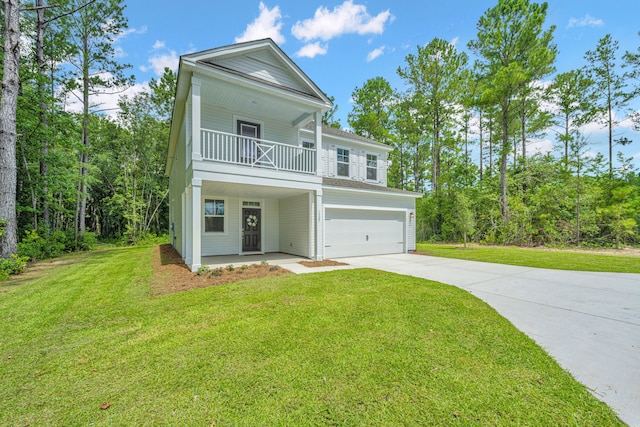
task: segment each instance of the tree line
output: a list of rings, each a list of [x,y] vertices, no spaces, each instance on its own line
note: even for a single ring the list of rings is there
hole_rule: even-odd
[[[437,37],[407,56],[396,72],[406,87],[397,90],[383,77],[371,78],[352,92],[353,108],[348,115],[348,124],[356,133],[392,145],[388,182],[395,187],[424,193],[417,206],[418,239],[437,241],[472,241],[495,244],[619,246],[638,243],[640,216],[640,177],[634,160],[614,151],[615,147],[632,143],[627,137],[615,138],[621,115],[633,120],[635,130],[640,130],[640,114],[629,107],[640,98],[640,51],[621,54],[618,43],[609,34],[602,37],[595,48],[584,53],[584,66],[558,73],[555,64],[558,52],[552,36],[556,27],[546,25],[547,4],[518,0],[500,0],[478,19],[476,38],[468,43],[468,53]],[[596,141],[583,131],[584,126],[595,122],[607,130],[608,155],[589,156],[590,148]],[[530,144],[548,133],[555,135],[555,150],[550,153],[531,153]]]
[[[122,0],[61,0],[47,5],[41,0],[28,5],[17,0],[3,0],[2,18],[2,62],[3,84],[0,135],[0,231],[3,259],[19,251],[17,242],[22,241],[22,251],[32,258],[54,255],[61,250],[80,249],[90,245],[96,237],[136,243],[147,236],[166,233],[168,226],[167,179],[163,174],[176,79],[175,73],[167,68],[161,78],[151,80],[147,90],[128,97],[120,97],[117,114],[107,115],[98,95],[121,93],[133,84],[134,76],[127,73],[131,67],[118,61],[113,42],[128,28]]]

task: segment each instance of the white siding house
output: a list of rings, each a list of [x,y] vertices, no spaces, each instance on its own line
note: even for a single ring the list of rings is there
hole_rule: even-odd
[[[329,257],[340,257],[411,251],[415,249],[415,200],[420,194],[387,188],[387,158],[390,147],[350,133],[322,125],[322,115],[333,106],[324,94],[271,39],[264,39],[181,56],[166,168],[170,181],[170,217],[172,244],[194,272],[200,267],[202,256],[282,252],[319,260]]]

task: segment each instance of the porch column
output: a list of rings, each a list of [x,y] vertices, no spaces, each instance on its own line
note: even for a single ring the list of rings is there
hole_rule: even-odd
[[[191,240],[189,236],[193,235],[192,234],[192,217],[191,188],[190,186],[185,189],[182,196],[183,202],[183,222],[184,226],[183,233],[183,238],[182,240],[183,244],[182,248],[183,252],[183,259],[187,265],[191,265],[192,261],[192,253]]]
[[[192,105],[192,152],[191,156],[192,160],[198,161],[202,160],[201,147],[201,80],[196,77],[192,77],[191,86],[192,84],[192,95],[191,99]]]
[[[321,176],[323,175],[322,168],[322,131],[322,112],[318,111],[314,113],[315,124],[314,129],[314,142],[316,150],[316,175]]]
[[[316,229],[315,238],[315,242],[316,246],[315,251],[315,259],[318,261],[322,261],[324,256],[324,211],[322,195],[322,189],[320,189],[315,191],[315,218],[316,222],[315,231]]]
[[[192,223],[192,231],[190,235],[192,260],[191,264],[191,270],[195,272],[201,267],[201,235],[202,213],[201,192],[202,180],[198,178],[193,178],[191,188],[191,209],[192,213],[191,217]]]

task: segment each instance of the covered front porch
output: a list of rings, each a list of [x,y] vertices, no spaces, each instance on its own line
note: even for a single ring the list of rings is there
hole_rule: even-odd
[[[322,194],[321,185],[308,182],[299,182],[292,188],[292,182],[276,184],[265,179],[265,185],[206,180],[198,181],[194,178],[190,187],[185,191],[184,198],[186,215],[183,219],[181,242],[183,257],[193,272],[204,265],[211,265],[215,258],[215,264],[228,265],[233,258],[225,259],[220,257],[242,257],[241,265],[263,260],[266,254],[279,259],[306,259],[321,260],[323,256],[323,228],[321,220]]]

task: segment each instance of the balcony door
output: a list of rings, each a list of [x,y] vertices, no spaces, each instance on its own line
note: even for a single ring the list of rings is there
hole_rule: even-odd
[[[251,164],[255,163],[257,155],[258,143],[257,139],[260,139],[260,126],[259,124],[243,121],[237,121],[237,134],[239,135],[238,154],[241,163]]]

